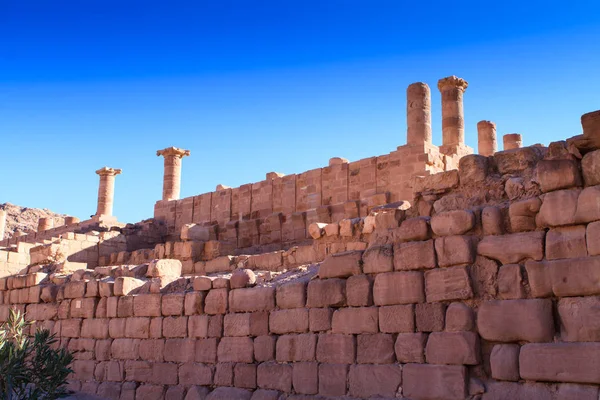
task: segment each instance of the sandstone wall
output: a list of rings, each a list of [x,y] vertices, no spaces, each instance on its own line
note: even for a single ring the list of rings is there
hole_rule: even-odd
[[[0,320],[5,320],[11,307],[26,310],[28,318],[60,335],[60,344],[76,352],[71,388],[115,399],[302,399],[315,398],[494,399],[599,399],[600,371],[600,150],[580,149],[559,141],[548,146],[502,151],[490,157],[463,156],[457,170],[411,180],[415,203],[410,209],[393,205],[337,222],[318,219],[305,226],[315,240],[306,245],[255,255],[232,254],[209,234],[204,240],[181,240],[159,244],[144,257],[161,259],[137,265],[143,254],[121,251],[103,255],[103,264],[125,264],[135,254],[134,265],[109,265],[68,273],[42,258],[24,274],[0,279]],[[261,271],[255,275],[240,267]]]

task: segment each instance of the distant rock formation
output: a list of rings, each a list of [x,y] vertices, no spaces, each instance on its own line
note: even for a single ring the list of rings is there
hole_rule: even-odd
[[[0,210],[4,210],[7,212],[5,233],[4,238],[12,238],[18,232],[30,233],[38,231],[37,230],[39,218],[54,218],[54,226],[59,226],[64,224],[64,219],[65,215],[55,213],[47,209],[40,209],[24,207],[8,203],[0,204]]]

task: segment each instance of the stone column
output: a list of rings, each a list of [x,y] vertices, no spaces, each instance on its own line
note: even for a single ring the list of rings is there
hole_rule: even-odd
[[[53,228],[54,226],[54,222],[53,218],[49,217],[45,218],[40,218],[38,221],[38,227],[37,232],[40,232],[48,230]]]
[[[164,159],[163,195],[162,200],[177,200],[180,196],[181,174],[181,169],[182,157],[190,155],[190,151],[174,147],[170,147],[165,149],[157,151],[157,156],[163,156]]]
[[[116,175],[121,174],[122,170],[107,167],[103,167],[95,172],[100,176],[100,184],[99,182],[97,209],[96,216],[112,216],[114,201],[114,184]]]
[[[407,91],[407,144],[415,144],[420,145],[425,142],[432,143],[431,114],[431,100],[430,89],[428,85],[421,82],[417,82],[408,86]]]
[[[485,156],[490,156],[494,154],[497,150],[496,129],[496,124],[493,122],[484,120],[477,123],[477,127],[478,133],[478,154]]]
[[[511,134],[505,134],[503,137],[503,148],[504,150],[508,150],[520,148],[522,147],[522,134],[513,133]]]
[[[6,216],[7,214],[5,210],[0,210],[0,241],[3,240],[4,240],[6,225]]]
[[[465,80],[454,76],[443,78],[438,81],[438,89],[440,90],[442,99],[442,122],[443,146],[456,147],[464,144],[464,125],[463,95],[468,85]]]
[[[69,216],[65,217],[65,225],[67,225],[67,226],[76,224],[80,222],[80,219],[76,217],[72,216]]]

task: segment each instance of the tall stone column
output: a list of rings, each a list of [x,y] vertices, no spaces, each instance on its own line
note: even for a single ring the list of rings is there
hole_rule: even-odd
[[[490,156],[494,154],[497,150],[496,128],[496,124],[493,122],[484,120],[477,123],[477,127],[478,133],[478,154],[485,156]]]
[[[431,100],[430,89],[428,85],[421,82],[417,82],[408,86],[407,91],[407,144],[415,144],[420,145],[425,142],[432,143],[431,114]]]
[[[503,148],[504,150],[508,150],[520,148],[522,147],[522,134],[513,133],[511,134],[505,134],[503,137]]]
[[[465,139],[464,132],[465,123],[464,122],[463,95],[468,85],[465,80],[454,76],[443,78],[438,81],[438,89],[440,90],[442,99],[442,122],[443,146],[452,147],[464,146]]]
[[[38,227],[37,232],[40,232],[48,230],[53,228],[54,226],[54,222],[53,218],[49,217],[43,217],[38,220]]]
[[[163,195],[162,200],[176,200],[180,198],[181,175],[181,170],[182,158],[190,155],[190,151],[174,147],[170,147],[165,149],[157,151],[157,156],[163,156],[164,159]]]
[[[3,240],[4,240],[6,225],[6,218],[7,214],[5,210],[0,210],[0,241]]]
[[[95,172],[100,176],[100,180],[98,192],[98,199],[96,216],[112,216],[114,201],[114,184],[116,175],[121,174],[122,170],[107,167],[103,167]]]

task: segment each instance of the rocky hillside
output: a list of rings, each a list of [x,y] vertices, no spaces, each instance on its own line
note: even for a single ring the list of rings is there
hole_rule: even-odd
[[[5,233],[5,238],[11,238],[15,233],[19,231],[27,233],[37,231],[38,219],[46,217],[50,217],[54,218],[54,225],[57,226],[64,224],[64,219],[65,215],[58,214],[46,209],[40,209],[23,207],[9,203],[0,204],[0,209],[7,211],[7,217]]]

